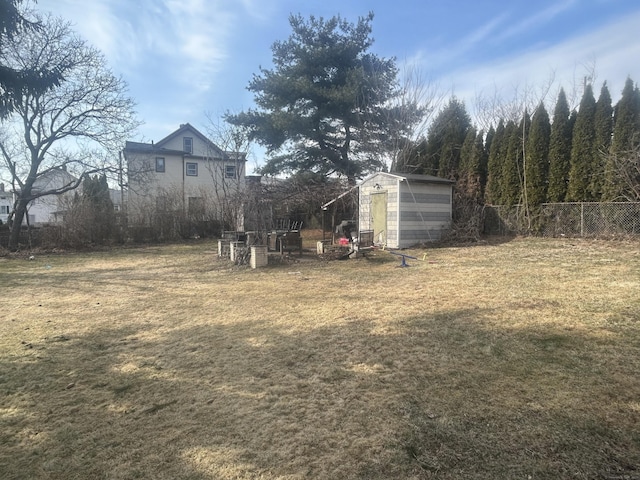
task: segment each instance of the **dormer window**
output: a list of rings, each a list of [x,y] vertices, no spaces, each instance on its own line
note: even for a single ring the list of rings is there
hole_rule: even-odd
[[[193,138],[191,137],[183,137],[183,151],[189,153],[189,154],[193,154]]]

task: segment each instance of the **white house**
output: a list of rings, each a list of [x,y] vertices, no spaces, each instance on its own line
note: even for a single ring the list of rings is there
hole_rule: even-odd
[[[373,230],[374,242],[392,248],[406,248],[419,243],[439,240],[444,232],[450,227],[452,216],[453,181],[427,175],[378,172],[364,179],[359,186],[359,207],[358,222],[359,230]]]
[[[127,141],[123,153],[128,169],[128,205],[130,219],[142,222],[151,211],[159,212],[166,211],[176,212],[181,211],[186,215],[203,214],[209,216],[220,217],[226,207],[225,203],[232,197],[237,202],[245,187],[245,170],[246,158],[244,154],[224,151],[191,125],[187,123],[182,125],[175,131],[163,139],[155,143],[144,143]],[[235,221],[242,224],[242,214]],[[236,229],[241,230],[242,225],[235,225]]]
[[[44,195],[33,200],[29,203],[27,208],[29,225],[33,226],[41,226],[47,224],[54,224],[62,222],[67,211],[74,194],[73,190],[58,195],[54,194]],[[55,168],[37,178],[32,187],[32,194],[37,195],[49,191],[59,190],[72,185],[77,182],[77,179],[63,168]]]
[[[2,224],[6,224],[8,220],[9,213],[11,212],[12,206],[12,195],[5,191],[5,185],[2,183],[0,183],[0,221]]]

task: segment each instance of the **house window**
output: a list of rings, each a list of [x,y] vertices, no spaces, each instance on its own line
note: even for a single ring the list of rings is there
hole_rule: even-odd
[[[121,206],[117,204],[114,204],[114,211],[116,212],[120,212],[121,208],[120,208]]]
[[[193,138],[191,137],[183,137],[183,151],[192,154],[193,152]]]
[[[9,211],[10,207],[8,206],[3,206],[5,205],[1,206],[0,207],[0,214],[9,214]]]
[[[163,157],[156,157],[155,162],[155,171],[159,173],[164,173],[165,171],[165,158]]]
[[[189,176],[198,176],[198,163],[188,162],[186,164],[186,175]]]
[[[236,166],[234,165],[226,165],[225,168],[225,178],[231,179],[235,179],[237,174]]]

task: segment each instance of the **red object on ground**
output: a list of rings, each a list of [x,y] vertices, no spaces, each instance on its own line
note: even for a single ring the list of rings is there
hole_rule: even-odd
[[[347,238],[343,237],[342,236],[339,240],[339,245],[342,246],[347,246],[349,244],[349,240]]]

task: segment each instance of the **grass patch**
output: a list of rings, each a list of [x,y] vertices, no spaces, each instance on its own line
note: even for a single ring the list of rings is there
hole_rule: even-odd
[[[0,280],[5,284],[0,337],[0,471],[5,479],[142,478],[167,479],[425,478],[640,479],[640,256],[637,243],[541,239],[517,239],[502,243],[408,251],[421,260],[410,261],[411,268],[397,268],[398,259],[382,251],[368,259],[326,262],[312,256],[260,270],[235,267],[214,257],[215,246],[205,243],[37,257],[33,260],[0,258]]]

